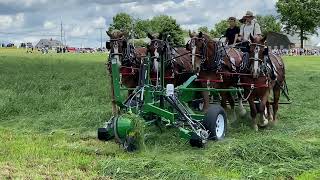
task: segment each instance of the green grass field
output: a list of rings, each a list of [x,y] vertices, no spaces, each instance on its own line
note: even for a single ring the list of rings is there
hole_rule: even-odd
[[[169,129],[161,134],[158,129],[148,138],[145,150],[132,153],[126,153],[114,142],[99,142],[96,138],[96,128],[100,126],[111,116],[110,93],[104,65],[106,54],[70,54],[66,55],[56,54],[27,54],[21,51],[0,49],[0,179],[147,179],[307,179],[320,179],[320,92],[320,57],[285,57],[287,68],[287,80],[293,104],[280,106],[279,123],[274,127],[255,132],[244,123],[236,128],[229,127],[226,140],[218,142],[210,142],[207,147],[203,149],[191,148],[188,142],[180,139],[177,132],[173,129]]]

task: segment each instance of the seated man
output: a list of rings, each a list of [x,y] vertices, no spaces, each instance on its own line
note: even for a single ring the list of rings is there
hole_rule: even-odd
[[[237,42],[239,33],[240,33],[240,29],[236,24],[236,18],[234,17],[230,17],[228,20],[229,24],[229,28],[227,29],[225,34],[226,38],[225,44],[226,43],[228,45],[233,45]]]
[[[254,38],[258,38],[262,39],[260,25],[256,22],[255,17],[251,11],[247,11],[245,16],[244,17],[246,21],[245,22],[242,26],[241,24],[240,33],[240,40],[244,42],[245,41],[249,41],[251,34]]]
[[[244,66],[247,66],[249,62],[249,58],[248,54],[249,50],[249,45],[248,41],[250,40],[250,35],[254,37],[256,39],[262,39],[260,25],[256,22],[255,17],[251,11],[247,11],[245,17],[244,15],[245,23],[241,26],[240,31],[239,38],[242,42],[241,47],[241,49],[244,53],[244,57],[243,62],[244,60]],[[273,66],[270,59],[268,55],[268,50],[266,47],[265,54],[267,62],[268,64],[269,62],[271,69],[271,79],[273,80],[276,78],[274,72]]]

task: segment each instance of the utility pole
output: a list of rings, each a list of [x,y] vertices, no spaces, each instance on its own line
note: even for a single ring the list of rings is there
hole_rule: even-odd
[[[64,33],[63,37],[64,39],[64,45],[67,46],[65,33],[67,32],[63,31]]]
[[[61,40],[61,44],[63,45],[63,30],[62,17],[61,19],[61,29],[60,27],[61,32],[60,36]]]
[[[103,47],[102,46],[102,29],[104,28],[100,28],[100,35],[101,47],[101,51]]]
[[[103,47],[103,43],[102,40],[103,42],[102,31],[102,30],[105,28],[96,28],[100,30],[100,46],[101,50]]]

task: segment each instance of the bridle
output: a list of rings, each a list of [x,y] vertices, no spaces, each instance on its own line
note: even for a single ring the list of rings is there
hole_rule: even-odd
[[[159,55],[164,55],[163,59],[167,61],[164,63],[170,63],[171,65],[173,64],[172,61],[173,59],[171,57],[170,50],[170,46],[168,41],[155,38],[156,39],[152,39],[150,44],[153,44],[153,47],[155,51],[153,56],[151,56],[151,59],[159,58],[161,56]],[[162,54],[159,54],[158,50],[160,49]]]
[[[266,69],[266,65],[267,66],[265,58],[263,59],[261,59],[259,55],[260,55],[261,49],[264,49],[265,47],[265,45],[257,43],[253,43],[249,42],[250,46],[250,50],[252,45],[255,45],[254,52],[254,57],[250,57],[249,60],[252,61],[253,61],[253,75],[257,77],[261,71],[259,70],[263,69]],[[259,67],[260,62],[263,65]]]
[[[254,49],[255,56],[248,59],[251,59],[249,60],[264,62],[264,60],[260,58],[259,59],[258,53],[260,52],[261,48],[265,48],[265,45],[257,43],[253,43],[249,42],[250,47],[251,45],[255,45],[255,51]]]
[[[225,48],[219,44],[221,43],[210,40],[208,40],[202,37],[192,37],[190,41],[190,43],[192,54],[191,52],[192,58],[192,62],[193,66],[195,62],[195,57],[199,57],[201,60],[201,68],[204,70],[222,70],[223,57],[224,57],[223,53],[224,51],[226,55]],[[208,57],[208,45],[209,43],[213,43],[214,47],[214,52],[213,59],[210,60]],[[201,42],[202,44],[202,46],[200,48],[200,54],[198,53],[196,53],[196,44],[195,44],[197,40]],[[211,60],[213,63],[213,67],[204,67],[204,65],[206,61],[210,62]]]
[[[122,52],[112,52],[108,55],[111,57],[115,56],[116,55],[121,56],[122,59],[121,60],[122,65],[130,66],[135,65],[139,64],[138,63],[135,57],[134,47],[130,44],[126,41],[128,40],[123,37],[119,38],[116,38],[110,39],[110,42],[112,42],[112,49],[116,49],[119,48],[119,43],[128,43],[127,44],[126,47],[122,47]]]
[[[194,64],[194,56],[199,57],[201,60],[201,64],[203,64],[207,59],[207,48],[208,42],[205,38],[193,37],[192,39],[191,37],[190,43],[192,52],[193,60],[192,64]],[[199,54],[194,51],[196,51],[195,47],[196,49],[196,42],[197,40],[201,42],[203,45],[200,49],[200,54]]]

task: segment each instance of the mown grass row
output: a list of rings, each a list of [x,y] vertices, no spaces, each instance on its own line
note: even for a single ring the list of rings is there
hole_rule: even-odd
[[[191,148],[187,142],[180,139],[175,129],[162,129],[162,134],[158,128],[149,129],[144,150],[133,153],[126,153],[116,144],[112,142],[103,143],[96,140],[95,129],[111,116],[111,110],[108,85],[108,81],[105,75],[104,61],[107,55],[101,54],[48,55],[34,54],[28,54],[11,50],[6,51],[0,50],[0,178],[22,178],[41,179],[45,178],[66,179],[74,178],[83,179],[107,179],[111,177],[118,179],[289,179],[317,179],[320,175],[320,122],[319,115],[320,103],[318,89],[320,89],[320,57],[286,57],[287,71],[287,79],[293,104],[280,106],[279,122],[275,127],[271,127],[256,133],[249,128],[246,117],[238,127],[229,127],[227,137],[223,142],[210,142],[206,148],[202,149]]]

